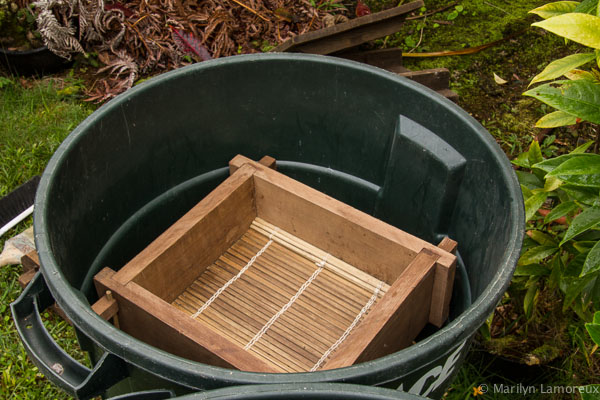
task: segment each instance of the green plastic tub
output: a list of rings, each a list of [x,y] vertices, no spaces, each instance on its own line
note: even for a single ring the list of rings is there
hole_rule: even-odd
[[[46,376],[73,395],[83,398],[102,393],[109,395],[161,388],[173,389],[177,394],[237,385],[290,383],[340,382],[396,388],[418,395],[441,397],[468,351],[470,338],[493,310],[509,283],[520,252],[524,228],[522,194],[508,159],[485,129],[459,107],[422,86],[388,72],[362,64],[329,57],[294,54],[242,55],[200,63],[146,81],[100,108],[71,133],[53,157],[41,179],[35,203],[34,226],[42,273],[11,308],[23,341],[32,358]],[[288,374],[262,374],[223,369],[177,357],[136,340],[99,318],[89,306],[97,299],[91,278],[102,268],[122,266],[228,176],[227,161],[240,153],[256,160],[267,154],[277,159],[279,171],[434,244],[446,235],[459,242],[459,259],[449,320],[442,329],[426,329],[413,346],[376,360],[336,370]],[[38,313],[55,299],[76,326],[81,346],[90,352],[95,368],[91,371],[67,357],[43,329]]]

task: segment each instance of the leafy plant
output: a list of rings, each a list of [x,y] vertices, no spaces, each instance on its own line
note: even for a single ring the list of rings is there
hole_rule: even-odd
[[[544,19],[531,25],[541,28],[565,38],[591,48],[590,51],[570,55],[552,62],[540,73],[533,78],[530,84],[554,80],[524,92],[524,95],[533,97],[551,106],[557,110],[543,117],[537,121],[536,126],[542,128],[549,128],[575,124],[581,121],[588,121],[596,124],[600,123],[600,71],[596,68],[600,66],[600,11],[598,7],[598,0],[585,0],[581,2],[569,1],[552,2],[531,11]],[[577,68],[595,60],[595,66],[588,71]],[[555,80],[562,77],[567,79]]]
[[[585,324],[586,329],[596,346],[596,349],[600,344],[600,310],[594,314],[593,321]],[[600,385],[588,385],[580,388],[580,392],[583,400],[596,400],[600,399]]]
[[[558,288],[563,294],[563,312],[570,308],[585,321],[590,321],[593,311],[600,308],[600,204],[600,155],[584,153],[593,142],[589,142],[577,148],[568,154],[545,159],[538,141],[533,141],[528,151],[512,162],[523,169],[517,172],[525,200],[528,239],[524,242],[524,251],[520,258],[515,276],[529,276],[524,305],[525,314],[529,317],[540,289],[538,283],[543,277],[551,287]]]

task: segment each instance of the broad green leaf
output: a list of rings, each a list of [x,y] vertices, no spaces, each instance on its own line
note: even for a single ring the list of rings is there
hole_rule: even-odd
[[[541,231],[537,230],[533,230],[528,232],[528,236],[532,239],[537,243],[541,245],[552,246],[556,247],[557,245],[557,241],[551,236]]]
[[[598,82],[595,76],[590,72],[578,69],[574,69],[564,74],[565,77],[570,80],[575,80],[582,79],[598,83]]]
[[[570,261],[563,271],[563,275],[566,277],[576,277],[579,279],[587,254],[579,253]]]
[[[595,143],[594,139],[589,141],[579,146],[569,153],[570,154],[578,154],[585,153],[585,152],[591,145]]]
[[[533,285],[528,288],[528,289],[526,294],[524,298],[524,302],[523,307],[524,307],[524,311],[528,319],[530,318],[533,310],[536,296],[538,292],[538,288],[537,285]]]
[[[556,79],[571,71],[576,68],[593,60],[595,60],[596,56],[594,52],[590,53],[585,53],[573,54],[554,61],[547,65],[544,70],[533,78],[529,85],[539,82]]]
[[[522,255],[519,260],[518,263],[519,266],[523,265],[536,264],[558,251],[558,247],[554,246],[538,246],[529,250]]]
[[[598,200],[598,189],[589,187],[577,186],[568,184],[564,184],[560,187],[562,191],[568,194],[569,197],[584,204],[593,206]]]
[[[589,384],[591,385],[582,386],[578,387],[578,390],[581,396],[581,400],[600,400],[600,385],[598,384]],[[598,342],[595,343],[598,344]]]
[[[587,256],[587,254],[596,243],[596,241],[580,240],[578,240],[571,243],[574,248],[580,253],[585,253]],[[583,268],[583,263],[582,265],[582,270]]]
[[[600,311],[596,311],[593,317],[593,324],[600,324]]]
[[[530,165],[533,165],[540,162],[544,160],[541,151],[538,141],[534,140],[531,144],[528,153],[528,157]]]
[[[600,155],[594,154],[590,154],[589,157],[577,157],[569,159],[562,163],[546,175],[547,177],[554,176],[586,175],[596,174],[600,174]]]
[[[600,241],[598,241],[590,251],[587,256],[580,276],[582,276],[596,272],[600,270]]]
[[[544,184],[537,176],[531,173],[522,171],[515,171],[518,178],[520,184],[524,185],[531,189],[536,189],[543,188]]]
[[[572,81],[566,80],[562,80],[538,86],[525,92],[524,95],[533,97],[559,110],[573,115],[584,120],[596,123],[600,123],[600,86],[585,80],[578,80]]]
[[[551,192],[559,188],[563,182],[560,178],[561,177],[554,177],[552,176],[547,178],[544,187],[544,191],[549,192]]]
[[[557,167],[568,160],[579,157],[593,157],[596,155],[584,153],[583,154],[579,153],[570,153],[572,154],[567,154],[552,158],[547,159],[543,161],[532,166],[531,168],[540,169],[548,173],[552,171]]]
[[[574,12],[580,13],[591,14],[596,14],[598,0],[584,0],[575,8]]]
[[[575,13],[570,13],[555,16],[545,20],[534,23],[531,25],[539,27],[573,41],[595,49],[600,48],[600,18],[594,15]]]
[[[531,264],[527,265],[518,266],[515,271],[514,276],[545,276],[550,274],[550,269],[546,267],[539,264]]]
[[[600,189],[600,175],[592,174],[587,175],[581,175],[559,176],[559,177],[563,184],[568,184],[581,187],[587,187],[596,189]],[[600,197],[597,198],[600,199]]]
[[[563,303],[563,311],[565,311],[570,307],[574,300],[578,297],[588,284],[592,278],[589,277],[582,278],[574,278],[568,285],[565,292],[565,297]]]
[[[573,12],[580,3],[573,1],[559,1],[557,2],[549,3],[537,8],[530,11],[529,12],[537,15],[545,19],[566,13]]]
[[[579,207],[574,201],[565,202],[560,204],[553,208],[551,212],[547,214],[544,220],[544,223],[548,223],[555,220],[567,215],[572,212],[578,209]]]
[[[558,166],[546,175],[546,179],[553,177],[557,177],[562,181],[568,184],[596,188],[600,188],[600,155],[593,154],[589,154],[589,156],[583,157],[578,157],[569,159]]]
[[[598,324],[594,324],[586,323],[585,325],[588,332],[595,344],[600,344],[600,325]]]
[[[522,184],[521,183],[520,187],[524,197],[524,199],[527,199],[534,195],[533,194],[532,190],[530,189],[526,186]]]
[[[519,154],[516,158],[511,161],[513,164],[523,168],[530,168],[530,166],[528,158],[528,153],[524,152],[524,153]]]
[[[539,208],[543,205],[548,195],[546,192],[540,192],[542,193],[537,193],[528,198],[525,202],[526,222],[532,219],[535,214]]]
[[[535,127],[540,128],[552,128],[564,126],[573,125],[577,123],[577,117],[563,111],[554,111],[542,117],[535,123]]]
[[[600,223],[600,208],[596,207],[592,207],[585,210],[574,218],[571,224],[567,230],[563,239],[560,243],[560,247],[561,246],[568,241],[580,234],[595,226]]]
[[[564,266],[560,253],[557,253],[552,260],[551,268],[551,272],[548,280],[550,287],[555,288],[557,287],[560,281],[565,267]]]

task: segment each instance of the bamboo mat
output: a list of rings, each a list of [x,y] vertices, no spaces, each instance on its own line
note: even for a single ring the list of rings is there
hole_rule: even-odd
[[[356,326],[372,306],[389,289],[388,285],[346,263],[256,217],[248,231],[177,298],[172,304],[283,372],[300,372],[318,369],[350,330]]]

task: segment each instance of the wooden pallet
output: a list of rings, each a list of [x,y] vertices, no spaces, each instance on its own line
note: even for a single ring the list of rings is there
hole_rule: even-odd
[[[458,94],[449,88],[449,82],[450,74],[448,69],[440,68],[417,71],[411,71],[402,65],[402,49],[396,48],[365,51],[356,51],[357,46],[362,44],[400,31],[407,15],[425,5],[421,0],[417,0],[406,4],[383,11],[375,13],[332,26],[294,36],[272,50],[276,52],[297,52],[314,54],[327,55],[353,60],[382,68],[415,81],[434,90],[439,94],[455,102],[458,100]]]
[[[325,55],[351,48],[366,42],[392,34],[400,30],[408,13],[418,9],[424,5],[423,0],[416,0],[400,6],[368,15],[329,27],[324,28],[292,37],[273,49],[274,52],[299,52]]]
[[[171,353],[210,364],[249,371],[272,372],[298,372],[337,368],[377,358],[408,346],[428,321],[441,327],[447,317],[456,259],[452,253],[456,243],[447,238],[437,247],[405,233],[274,171],[275,160],[265,157],[260,164],[238,155],[230,164],[230,177],[118,272],[106,268],[96,275],[95,282],[100,299],[92,308],[105,319],[118,318],[120,328],[137,338]]]

